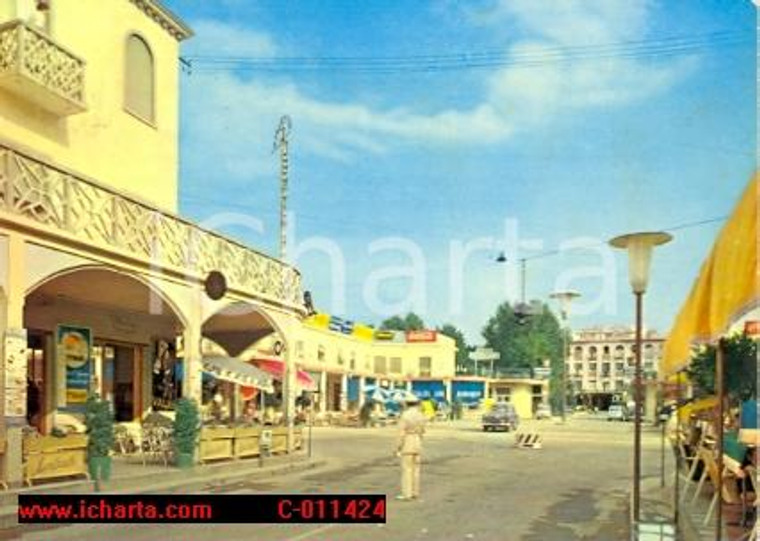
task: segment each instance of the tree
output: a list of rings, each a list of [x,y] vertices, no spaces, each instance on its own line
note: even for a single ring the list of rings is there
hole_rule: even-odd
[[[724,350],[725,390],[731,402],[735,404],[757,397],[756,383],[757,379],[757,343],[745,334],[733,336],[723,340]],[[689,367],[688,374],[698,395],[714,395],[716,391],[715,379],[716,361],[716,349],[715,345],[710,345],[695,354]]]
[[[488,346],[500,353],[501,357],[497,364],[501,368],[532,368],[540,364],[546,359],[563,359],[561,326],[546,304],[541,304],[537,313],[530,316],[521,324],[511,305],[506,301],[498,307],[495,315],[490,318],[482,332]]]
[[[438,332],[455,340],[457,350],[456,355],[456,366],[461,367],[466,366],[469,362],[469,354],[473,349],[467,345],[464,333],[452,324],[447,323],[438,328]]]
[[[561,325],[549,308],[545,303],[541,303],[535,313],[524,319],[515,313],[515,308],[506,301],[498,307],[495,315],[490,318],[482,332],[486,345],[499,353],[500,357],[495,366],[501,370],[518,369],[531,369],[541,365],[545,360],[549,359],[551,368],[550,385],[550,401],[555,411],[561,408],[562,384],[562,373],[564,357]]]
[[[425,329],[425,323],[419,316],[412,312],[410,312],[405,316],[395,315],[383,321],[380,326],[380,329],[385,330],[396,330],[403,331],[420,330]]]

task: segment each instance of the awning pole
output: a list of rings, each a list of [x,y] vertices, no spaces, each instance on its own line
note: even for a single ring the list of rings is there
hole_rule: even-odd
[[[675,466],[674,485],[675,489],[674,514],[675,533],[676,539],[678,539],[679,523],[679,509],[680,501],[679,497],[680,487],[681,455],[681,416],[680,409],[682,400],[681,385],[681,371],[676,373],[677,379],[676,403],[675,407],[676,421],[676,432],[675,439],[676,443],[675,454]]]
[[[722,503],[723,473],[723,464],[724,424],[723,420],[724,414],[725,385],[724,382],[724,349],[723,340],[719,338],[716,349],[716,393],[718,397],[718,410],[717,451],[718,485],[716,489],[718,495],[716,525],[716,541],[721,541],[722,537],[722,523],[723,507]]]

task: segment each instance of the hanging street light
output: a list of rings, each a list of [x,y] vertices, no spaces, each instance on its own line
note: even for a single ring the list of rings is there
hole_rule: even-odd
[[[648,285],[652,253],[655,246],[662,245],[672,240],[672,236],[664,232],[640,232],[619,236],[612,239],[608,242],[612,247],[626,250],[628,255],[629,271],[629,280],[635,297],[636,315],[636,340],[634,388],[635,400],[634,428],[633,493],[632,514],[635,529],[640,519],[641,440],[641,422],[642,388],[641,368],[643,296]]]
[[[561,416],[563,424],[566,420],[567,390],[567,370],[566,365],[570,356],[569,353],[569,345],[567,339],[567,335],[570,330],[567,324],[571,302],[580,296],[579,292],[568,290],[566,291],[558,291],[550,294],[550,298],[557,300],[560,308],[560,314],[562,322],[562,353],[563,357],[562,361],[561,382]]]
[[[521,272],[521,298],[520,302],[515,304],[514,311],[517,321],[519,325],[524,325],[530,316],[536,315],[540,312],[540,308],[527,303],[526,298],[526,258],[520,258]],[[501,251],[495,260],[498,263],[505,263],[508,261],[505,252]]]

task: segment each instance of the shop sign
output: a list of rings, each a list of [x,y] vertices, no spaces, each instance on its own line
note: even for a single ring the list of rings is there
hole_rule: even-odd
[[[272,440],[272,430],[262,430],[259,442],[260,447],[267,450],[271,448]]]
[[[375,340],[389,341],[393,341],[396,335],[395,331],[387,330],[379,330],[374,332],[374,336]]]
[[[66,389],[66,406],[80,406],[85,404],[90,387],[92,335],[90,328],[64,325],[58,325],[56,332],[56,351],[57,365],[65,375]]]
[[[751,337],[755,337],[760,336],[760,320],[750,320],[745,322],[744,328],[744,332]]]
[[[27,337],[25,329],[8,329],[5,334],[4,341],[4,350],[5,354],[4,365],[5,369],[4,378],[5,414],[10,417],[24,417],[26,411],[27,393],[27,365],[26,361],[27,347]]]
[[[353,336],[368,341],[372,340],[374,330],[370,327],[359,324],[355,324],[353,331]]]
[[[406,331],[406,342],[435,342],[437,338],[437,331],[433,330],[415,330],[411,331]]]
[[[351,334],[353,331],[354,324],[352,321],[344,320],[334,316],[330,317],[329,329],[336,332],[340,332],[344,334]]]

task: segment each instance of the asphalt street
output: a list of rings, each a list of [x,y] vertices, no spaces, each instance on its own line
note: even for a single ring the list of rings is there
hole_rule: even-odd
[[[79,525],[28,533],[23,538],[38,540],[159,540],[365,540],[369,541],[440,540],[559,541],[588,540],[619,541],[627,538],[627,494],[631,485],[632,423],[609,423],[601,419],[572,419],[564,425],[548,420],[533,423],[543,437],[542,450],[515,449],[513,433],[484,433],[474,421],[434,424],[426,434],[422,478],[422,501],[396,502],[400,475],[398,460],[392,455],[397,431],[392,427],[364,429],[315,427],[312,454],[330,458],[327,468],[278,478],[250,479],[232,484],[206,487],[205,493],[241,494],[256,493],[382,493],[388,495],[387,524],[378,525]],[[643,477],[659,475],[659,432],[650,428],[644,430],[643,451]]]

